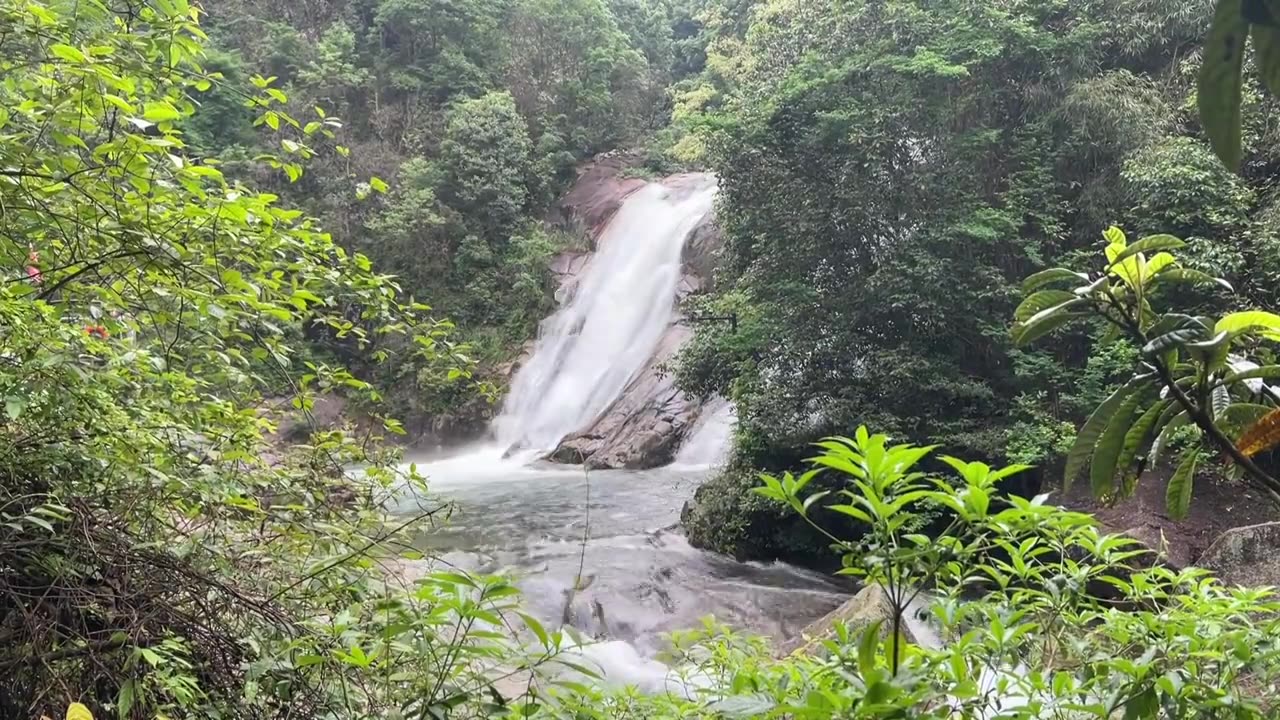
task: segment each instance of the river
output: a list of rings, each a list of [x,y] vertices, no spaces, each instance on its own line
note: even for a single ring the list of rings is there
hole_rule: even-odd
[[[651,659],[662,649],[664,632],[696,627],[706,615],[739,629],[783,640],[846,599],[844,588],[830,577],[779,563],[745,563],[690,547],[677,525],[682,506],[727,452],[736,419],[732,405],[719,399],[703,407],[698,423],[685,431],[673,464],[653,470],[587,470],[542,461],[565,437],[587,428],[632,390],[632,383],[654,355],[664,331],[678,320],[676,289],[682,274],[682,249],[690,233],[713,209],[717,188],[714,176],[686,176],[678,188],[653,182],[629,196],[598,239],[594,253],[574,285],[562,293],[563,305],[543,322],[532,354],[518,371],[488,441],[451,456],[415,457],[434,497],[454,502],[457,509],[446,523],[424,534],[422,542],[442,562],[467,571],[508,573],[517,579],[529,610],[553,628],[567,623],[614,649],[612,666],[603,669],[614,678],[643,685],[647,674],[662,673]]]

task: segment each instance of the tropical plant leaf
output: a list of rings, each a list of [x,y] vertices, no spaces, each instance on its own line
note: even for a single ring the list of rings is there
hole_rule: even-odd
[[[1064,472],[1064,489],[1069,489],[1080,474],[1091,457],[1100,437],[1112,418],[1130,395],[1137,391],[1148,380],[1145,375],[1133,379],[1116,390],[1096,408],[1078,432],[1074,443],[1067,455]]]
[[[1214,328],[1215,333],[1227,333],[1233,336],[1248,332],[1260,330],[1265,337],[1274,340],[1280,340],[1280,315],[1266,311],[1252,310],[1227,314],[1218,320]]]
[[[1157,465],[1174,431],[1179,427],[1186,424],[1190,419],[1190,414],[1182,409],[1180,405],[1174,404],[1172,408],[1179,411],[1161,425],[1157,431],[1158,435],[1153,443],[1149,457],[1149,463],[1153,466]]]
[[[1024,346],[1084,315],[1080,313],[1071,312],[1067,309],[1088,302],[1083,298],[1077,298],[1069,302],[1048,309],[1036,314],[1024,323],[1015,323],[1011,334],[1016,346]]]
[[[1211,401],[1211,405],[1213,413],[1213,419],[1217,421],[1222,418],[1231,401],[1230,395],[1226,387],[1220,385],[1212,388],[1210,392]]]
[[[1044,290],[1034,293],[1025,298],[1015,311],[1015,320],[1019,322],[1025,322],[1042,311],[1059,306],[1076,299],[1075,295],[1069,291],[1059,290]]]
[[[1237,449],[1247,457],[1251,457],[1274,447],[1280,443],[1280,407],[1268,413],[1259,419],[1242,433],[1236,443]]]
[[[1172,235],[1164,234],[1159,234],[1143,238],[1127,246],[1110,260],[1109,267],[1113,267],[1118,264],[1141,253],[1182,248],[1186,245],[1184,241]],[[1173,256],[1168,256],[1171,261]]]
[[[1128,432],[1133,424],[1134,416],[1140,403],[1146,395],[1147,390],[1143,389],[1132,393],[1121,403],[1107,423],[1105,431],[1101,434],[1095,446],[1091,457],[1090,474],[1091,490],[1096,497],[1106,497],[1114,492],[1118,458],[1121,454]]]
[[[1028,295],[1047,285],[1064,281],[1081,282],[1088,282],[1088,274],[1076,272],[1065,268],[1051,268],[1033,274],[1022,281],[1022,292]]]
[[[1209,332],[1208,324],[1199,318],[1178,314],[1164,316],[1150,331],[1152,338],[1141,349],[1141,354],[1145,357],[1154,357],[1168,350],[1180,348],[1188,343],[1204,338]]]
[[[1192,492],[1195,469],[1198,462],[1199,454],[1197,450],[1193,448],[1185,452],[1179,465],[1170,480],[1166,490],[1166,502],[1167,510],[1174,519],[1183,519],[1188,514]]]
[[[1215,422],[1226,433],[1230,436],[1239,437],[1245,429],[1252,426],[1269,413],[1275,410],[1275,407],[1253,403],[1233,403],[1223,410],[1220,416],[1215,418]]]
[[[1203,51],[1203,61],[1197,84],[1197,97],[1200,119],[1213,150],[1226,166],[1233,170],[1238,167],[1241,157],[1241,128],[1242,66],[1249,25],[1242,15],[1242,0],[1219,0]]]
[[[1224,279],[1215,277],[1201,271],[1173,266],[1166,266],[1160,270],[1154,271],[1153,277],[1161,282],[1165,281],[1201,285],[1216,285],[1224,288],[1229,291],[1234,291],[1233,286]]]
[[[1131,426],[1124,436],[1122,448],[1115,464],[1116,472],[1120,478],[1119,496],[1124,497],[1132,495],[1137,481],[1137,473],[1130,472],[1141,447],[1148,442],[1157,421],[1173,401],[1168,399],[1159,401],[1147,409]]]

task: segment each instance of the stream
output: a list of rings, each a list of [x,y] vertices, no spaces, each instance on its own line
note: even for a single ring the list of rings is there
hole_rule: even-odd
[[[697,627],[708,614],[737,629],[785,640],[848,598],[846,588],[831,578],[784,564],[740,562],[690,547],[677,525],[682,506],[728,451],[736,418],[731,403],[715,398],[702,407],[696,423],[684,430],[672,464],[652,470],[587,470],[542,461],[565,437],[588,428],[636,386],[632,384],[654,355],[666,329],[679,320],[676,289],[683,272],[682,249],[690,233],[713,209],[718,184],[712,175],[693,175],[674,188],[653,182],[630,195],[596,242],[595,251],[579,277],[561,291],[562,306],[542,323],[532,352],[511,381],[511,389],[486,441],[451,455],[409,458],[429,480],[429,503],[442,498],[457,505],[448,522],[424,535],[422,543],[442,562],[466,571],[510,574],[522,589],[527,609],[550,627],[570,624],[607,651],[592,653],[610,680],[648,687],[660,686],[666,668],[652,659],[664,647],[663,633]],[[424,500],[406,497],[406,512]],[[572,593],[579,575],[583,585]]]

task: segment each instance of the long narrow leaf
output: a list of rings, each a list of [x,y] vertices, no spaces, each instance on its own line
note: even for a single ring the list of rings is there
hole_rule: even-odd
[[[1146,394],[1145,389],[1130,394],[1120,405],[1110,419],[1094,448],[1091,458],[1090,472],[1091,490],[1096,497],[1108,497],[1116,490],[1114,481],[1117,468],[1117,462],[1122,450],[1126,436],[1133,423],[1134,416],[1140,403]]]
[[[1241,154],[1241,132],[1242,68],[1248,25],[1242,14],[1242,0],[1218,0],[1211,27],[1202,52],[1203,61],[1197,84],[1197,96],[1200,119],[1213,149],[1223,163],[1233,170],[1239,165]]]
[[[1125,435],[1121,450],[1115,464],[1116,472],[1120,479],[1119,495],[1124,498],[1133,494],[1138,474],[1130,471],[1142,447],[1149,442],[1158,419],[1173,401],[1166,399],[1156,403],[1149,408],[1134,422]]]
[[[1097,407],[1081,428],[1071,449],[1068,453],[1064,473],[1064,489],[1069,489],[1081,473],[1086,463],[1091,457],[1099,438],[1116,412],[1128,397],[1146,382],[1146,378],[1134,378],[1117,390]]]
[[[1193,448],[1185,452],[1181,462],[1169,482],[1166,492],[1166,502],[1167,510],[1173,519],[1181,519],[1187,517],[1193,488],[1194,474],[1199,456],[1197,451]]]

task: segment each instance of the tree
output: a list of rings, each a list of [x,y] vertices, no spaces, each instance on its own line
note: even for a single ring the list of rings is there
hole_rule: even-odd
[[[1155,467],[1174,443],[1180,427],[1193,432],[1197,441],[1183,448],[1167,490],[1168,511],[1177,518],[1187,515],[1196,468],[1203,458],[1199,438],[1230,459],[1237,474],[1280,504],[1280,482],[1253,458],[1280,443],[1280,397],[1264,380],[1280,376],[1280,366],[1267,364],[1275,355],[1266,343],[1280,338],[1280,316],[1257,309],[1227,313],[1217,318],[1157,310],[1155,300],[1179,284],[1231,285],[1198,271],[1180,266],[1170,251],[1185,244],[1171,235],[1152,235],[1129,245],[1123,232],[1114,227],[1107,231],[1106,264],[1101,272],[1085,274],[1058,267],[1029,276],[1023,286],[1027,296],[1017,310],[1013,335],[1018,344],[1027,344],[1081,318],[1100,318],[1142,350],[1137,374],[1092,411],[1067,457],[1064,483],[1068,485],[1088,467],[1092,491],[1103,498],[1131,495],[1145,466]],[[1043,289],[1063,283],[1072,286],[1071,290]]]

